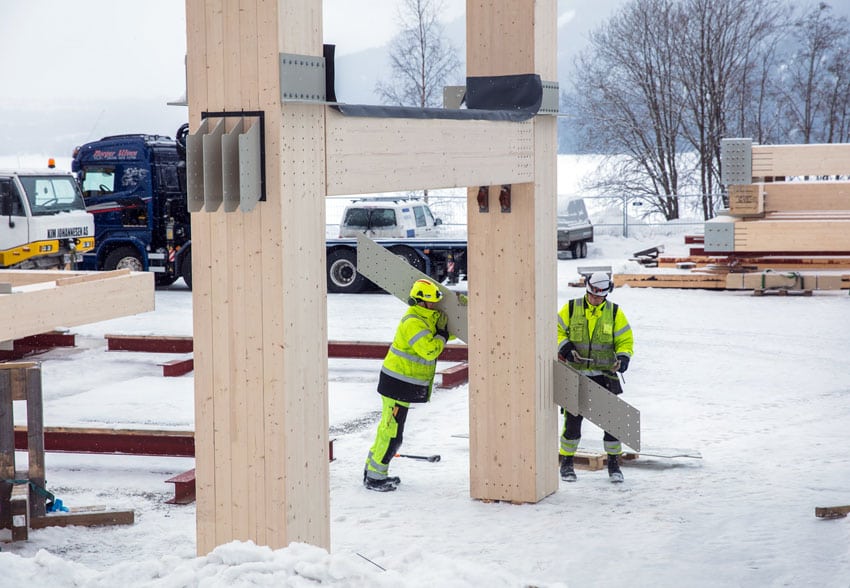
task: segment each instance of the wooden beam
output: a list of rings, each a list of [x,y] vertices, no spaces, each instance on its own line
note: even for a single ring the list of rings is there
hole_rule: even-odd
[[[837,144],[779,145],[753,145],[752,150],[752,177],[824,176],[850,174],[850,144],[845,143]]]
[[[468,193],[468,263],[471,277],[469,299],[470,491],[472,498],[518,502],[536,502],[558,489],[558,412],[553,399],[551,363],[556,354],[554,332],[557,317],[556,296],[556,118],[536,115],[533,120],[533,181],[512,184],[510,212],[501,212],[500,199],[501,186],[489,181],[470,186]],[[467,73],[470,77],[536,73],[544,80],[557,80],[556,62],[557,8],[555,0],[494,0],[492,2],[467,2]],[[481,184],[489,185],[490,213],[480,213],[476,198]]]
[[[529,182],[533,180],[533,123],[500,121],[348,117],[329,107],[326,114],[328,141],[327,150],[327,195],[337,195],[474,186],[485,184],[505,184]]]
[[[32,518],[30,522],[30,529],[40,529],[49,527],[82,526],[92,527],[96,526],[129,525],[134,524],[134,510],[102,510],[87,510],[83,512],[57,512],[49,513],[42,517]]]
[[[238,539],[278,548],[297,540],[329,548],[329,475],[327,465],[327,389],[324,215],[325,177],[325,110],[323,104],[281,103],[279,54],[322,55],[321,4],[318,0],[191,0],[187,3],[189,111],[191,128],[198,129],[202,112],[261,110],[265,115],[266,199],[249,212],[206,211],[193,214],[193,267],[196,271],[193,292],[195,387],[198,454],[196,459],[198,532],[197,553],[206,554],[219,544]]]
[[[762,184],[757,184],[764,193],[764,212],[814,210],[822,211],[839,210],[850,211],[850,182],[823,182],[777,182]]]
[[[0,327],[0,340],[17,339],[49,331],[61,326],[68,327],[96,322],[154,310],[154,274],[146,272],[138,272],[127,275],[110,276],[108,272],[102,276],[79,283],[67,283],[61,286],[51,284],[44,282],[34,287],[22,286],[14,290],[12,294],[0,295],[0,312],[4,316],[15,317],[15,321],[4,321]]]
[[[734,227],[734,252],[761,252],[774,251],[807,253],[850,254],[850,219],[822,220],[775,220],[765,220],[737,222]]]

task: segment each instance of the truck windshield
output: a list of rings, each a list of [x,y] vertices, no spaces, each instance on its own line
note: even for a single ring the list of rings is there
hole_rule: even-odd
[[[18,176],[28,199],[33,216],[50,215],[68,211],[85,210],[85,205],[76,183],[71,176]]]
[[[113,168],[84,168],[82,175],[82,188],[84,196],[87,197],[97,194],[109,193],[115,191],[115,173]]]

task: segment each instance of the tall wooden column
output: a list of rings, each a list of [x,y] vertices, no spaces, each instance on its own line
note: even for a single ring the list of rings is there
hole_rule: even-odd
[[[280,549],[295,540],[330,548],[329,505],[325,267],[325,150],[324,107],[320,104],[282,103],[280,90],[279,53],[322,56],[322,4],[320,0],[187,0],[187,91],[191,132],[199,128],[202,112],[265,111],[266,199],[249,212],[204,211],[192,214],[194,345],[196,414],[197,552],[205,555],[217,545],[239,538]]]
[[[552,364],[556,351],[556,117],[539,115],[534,118],[534,182],[512,185],[510,212],[500,212],[499,186],[491,186],[489,213],[478,212],[478,187],[470,187],[468,208],[470,293],[470,491],[473,498],[535,503],[557,489],[557,411],[552,398]],[[557,6],[555,0],[467,0],[467,75],[471,77],[537,73],[545,81],[557,80],[556,39]]]

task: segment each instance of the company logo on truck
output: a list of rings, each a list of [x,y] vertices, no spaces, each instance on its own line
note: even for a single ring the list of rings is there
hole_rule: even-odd
[[[134,159],[138,158],[138,150],[123,149],[116,150],[107,150],[95,149],[92,155],[92,159]]]
[[[53,238],[51,239],[61,238],[84,237],[89,235],[88,227],[67,227],[63,228],[53,228],[47,230],[47,238]]]

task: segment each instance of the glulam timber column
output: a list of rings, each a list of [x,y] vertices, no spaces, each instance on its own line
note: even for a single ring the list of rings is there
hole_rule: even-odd
[[[468,266],[470,278],[469,348],[470,352],[470,491],[472,498],[535,503],[558,489],[557,453],[558,418],[552,395],[552,364],[556,354],[556,141],[556,117],[537,114],[534,119],[534,182],[510,186],[510,211],[503,212],[499,198],[502,186],[489,186],[489,212],[478,212],[478,186],[468,188]],[[467,0],[467,75],[471,77],[538,73],[543,81],[557,81],[556,40],[557,5],[555,0]]]
[[[325,247],[325,142],[324,105],[281,101],[280,53],[322,56],[322,1],[316,0],[187,0],[187,92],[191,133],[201,125],[202,112],[263,111],[265,118],[265,199],[249,211],[206,210],[192,214],[193,311],[196,420],[197,554],[208,554],[215,546],[234,540],[248,540],[277,549],[297,540],[329,549],[330,543],[329,507]],[[237,121],[225,119],[227,133]]]

